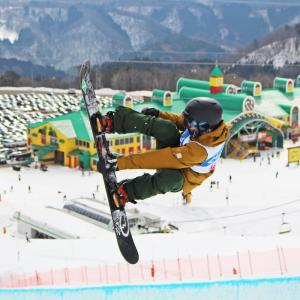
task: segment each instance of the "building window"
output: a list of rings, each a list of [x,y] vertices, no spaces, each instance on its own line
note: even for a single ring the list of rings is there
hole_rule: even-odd
[[[140,143],[140,137],[138,135],[137,139],[137,143]]]
[[[86,147],[89,148],[90,147],[90,143],[88,142],[86,142]]]
[[[46,144],[46,134],[41,134],[41,142],[42,144]]]
[[[115,145],[118,146],[119,144],[119,140],[117,138],[115,141]]]
[[[143,146],[146,147],[151,147],[151,137],[149,136],[143,135]]]
[[[50,136],[50,143],[52,144],[56,144],[58,139],[57,138],[56,136]]]
[[[44,128],[40,128],[38,131],[39,133],[43,135],[44,134],[45,136],[46,132],[46,127],[42,127]]]
[[[134,140],[133,137],[129,138],[129,142],[131,145],[134,141]]]

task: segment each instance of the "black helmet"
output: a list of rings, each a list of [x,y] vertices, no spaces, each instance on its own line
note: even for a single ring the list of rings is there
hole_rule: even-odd
[[[199,97],[191,100],[187,105],[184,111],[183,110],[183,114],[185,121],[186,127],[196,126],[199,127],[199,134],[212,131],[219,125],[222,120],[222,108],[218,101],[211,98],[205,97]]]

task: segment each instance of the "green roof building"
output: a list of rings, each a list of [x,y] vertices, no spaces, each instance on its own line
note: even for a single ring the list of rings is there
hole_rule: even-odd
[[[124,93],[118,93],[113,96],[111,102],[102,103],[102,112],[105,113],[110,110],[114,110],[119,105],[125,105],[139,111],[146,107],[152,107],[179,115],[184,110],[188,101],[196,97],[215,98],[223,106],[223,118],[230,129],[230,136],[226,143],[223,155],[241,159],[256,153],[262,149],[267,149],[273,147],[283,147],[283,140],[284,136],[300,134],[299,126],[300,94],[300,86],[294,86],[294,80],[275,77],[273,89],[262,89],[260,82],[243,81],[240,88],[230,84],[222,84],[222,91],[217,93],[211,93],[210,82],[182,77],[178,79],[175,92],[154,89],[151,98],[145,96],[145,102],[141,99],[136,100]],[[31,124],[28,129],[30,143],[37,147],[56,145],[52,158],[63,161],[65,165],[76,165],[76,163],[68,161],[68,156],[78,154],[79,160],[87,157],[86,153],[79,155],[77,151],[87,151],[91,160],[95,155],[95,151],[92,134],[85,110],[71,113],[41,122]],[[113,135],[109,137],[111,145],[114,151],[125,154],[136,153],[155,148],[155,142],[147,137],[134,132],[130,135]],[[221,69],[217,65],[212,71],[210,75],[223,76]]]
[[[74,168],[91,169],[96,170],[96,165],[97,159],[93,136],[86,110],[82,108],[80,111],[72,112],[64,115],[34,123],[29,125],[27,129],[27,137],[28,143],[31,147],[36,160],[46,163],[54,163],[63,165]],[[114,134],[106,135],[113,152],[127,154],[142,152],[152,148],[151,140],[138,134],[132,134],[120,135]]]

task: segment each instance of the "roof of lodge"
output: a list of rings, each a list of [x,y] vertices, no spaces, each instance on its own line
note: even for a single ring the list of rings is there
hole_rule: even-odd
[[[254,99],[255,103],[254,111],[270,117],[276,118],[289,115],[293,105],[300,107],[300,86],[295,86],[292,93],[285,93],[279,89],[275,88],[269,89],[262,89],[260,96],[251,96],[249,92],[244,93],[230,94],[224,92],[217,94],[211,94],[209,88],[209,82],[185,78],[179,78],[177,82],[177,89],[172,94],[173,105],[169,106],[164,106],[162,100],[164,96],[164,90],[153,90],[153,98],[149,101],[145,100],[143,101],[133,99],[133,109],[140,111],[146,107],[151,107],[168,112],[179,114],[184,110],[188,101],[195,97],[208,97],[215,98],[223,107],[223,118],[226,123],[243,113],[245,99],[250,98]],[[93,138],[86,111],[84,109],[79,111],[70,113],[50,119],[46,119],[41,122],[30,124],[28,128],[36,128],[50,123],[54,127],[62,132],[67,138],[76,138],[86,140],[92,140]],[[105,113],[110,110],[114,110],[117,106],[113,101],[102,103],[102,112]],[[124,92],[123,97],[127,96]]]
[[[30,128],[36,128],[45,125],[50,124],[64,134],[68,138],[76,138],[84,140],[92,140],[93,137],[86,111],[84,109],[79,111],[73,112],[53,118],[44,120],[40,122],[33,123],[28,126]]]
[[[300,87],[294,89],[294,93],[292,95],[288,95],[276,89],[269,89],[263,90],[261,96],[257,97],[253,97],[255,100],[255,111],[271,117],[275,117],[286,115],[288,115],[292,105],[296,104],[300,104]],[[77,138],[85,140],[92,140],[92,132],[90,128],[88,119],[85,110],[81,110],[79,111],[70,113],[50,119],[46,119],[41,122],[34,123],[29,125],[29,128],[35,128],[49,123],[63,133],[67,138]],[[242,99],[250,95],[242,93],[238,94],[227,94],[223,93],[219,94],[212,94],[207,90],[198,89],[198,96],[204,96],[216,98],[223,106],[223,118],[225,122],[228,122],[237,116],[242,113],[242,109],[238,102],[241,103]],[[183,111],[187,103],[191,98],[181,99],[177,93],[173,93],[173,106],[164,107],[162,101],[154,101],[134,102],[133,109],[140,111],[144,108],[150,106],[163,111],[179,114]],[[101,109],[105,113],[110,110],[114,110],[117,106],[112,104]],[[224,105],[224,101],[228,101],[228,99],[232,99],[232,102],[230,106]]]
[[[264,89],[259,97],[254,97],[256,104],[255,110],[270,116],[275,117],[286,115],[289,115],[291,107],[294,105],[300,105],[300,87],[295,87],[293,93],[285,93],[277,89]]]

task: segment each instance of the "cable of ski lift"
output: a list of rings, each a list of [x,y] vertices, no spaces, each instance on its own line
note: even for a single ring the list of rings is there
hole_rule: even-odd
[[[294,200],[286,202],[280,204],[267,207],[250,211],[245,212],[241,213],[223,216],[217,217],[213,217],[200,219],[184,220],[171,220],[168,222],[177,223],[186,223],[201,222],[205,222],[215,220],[227,219],[247,215],[259,213],[265,211],[271,210],[276,208],[281,207],[299,202],[300,202],[300,199],[296,199],[298,200]],[[290,214],[294,212],[300,211],[300,210],[295,210],[292,212],[290,212]]]

